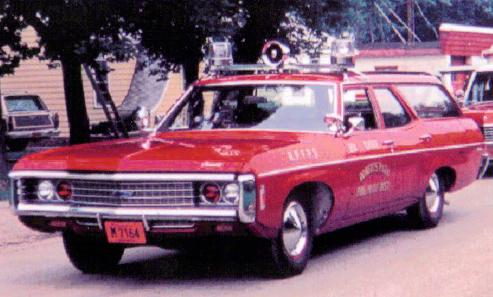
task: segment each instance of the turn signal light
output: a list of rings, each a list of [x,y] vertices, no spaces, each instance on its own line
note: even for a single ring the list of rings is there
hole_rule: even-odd
[[[221,197],[221,190],[219,186],[219,185],[212,183],[206,183],[202,188],[202,196],[205,201],[211,203],[218,203]]]
[[[71,198],[72,194],[72,185],[68,182],[64,181],[60,181],[62,182],[58,183],[57,190],[57,194],[60,199],[66,200]]]

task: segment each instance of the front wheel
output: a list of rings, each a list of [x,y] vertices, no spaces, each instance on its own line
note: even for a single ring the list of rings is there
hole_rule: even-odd
[[[410,218],[418,227],[425,228],[431,228],[437,226],[443,214],[444,200],[444,192],[441,179],[435,172],[429,179],[426,190],[420,201],[408,208],[407,213]]]
[[[305,204],[301,201],[295,198],[289,198],[283,212],[283,216],[282,227],[277,237],[271,241],[271,250],[275,265],[275,274],[285,277],[300,274],[305,268],[309,259],[312,247],[312,235],[309,217],[309,213]]]
[[[83,272],[91,274],[96,273],[106,272],[116,268],[124,253],[124,247],[117,245],[107,243],[104,239],[90,237],[76,234],[70,231],[63,232],[63,240],[66,253],[74,267]]]

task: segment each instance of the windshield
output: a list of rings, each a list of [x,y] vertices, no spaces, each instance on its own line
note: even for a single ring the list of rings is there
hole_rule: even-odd
[[[334,113],[334,87],[326,85],[243,85],[235,86],[199,87],[194,89],[166,119],[157,131],[174,130],[199,130],[222,129],[262,129],[287,130],[325,131],[324,116],[328,113]]]
[[[493,72],[478,72],[473,82],[472,83],[471,90],[468,96],[465,101],[466,105],[488,101],[493,101]]]
[[[7,110],[10,112],[27,112],[44,110],[44,108],[37,96],[7,96],[5,98]]]

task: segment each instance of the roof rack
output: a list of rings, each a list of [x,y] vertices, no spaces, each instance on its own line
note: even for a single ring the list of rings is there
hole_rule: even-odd
[[[348,73],[363,74],[353,69],[351,69],[345,66],[333,64],[291,64],[287,63],[280,66],[275,66],[264,64],[242,64],[224,65],[210,66],[209,72],[213,75],[219,75],[224,76],[242,74],[258,74],[281,73],[299,73],[322,74],[346,74]]]
[[[392,74],[411,75],[423,75],[432,76],[434,75],[428,72],[416,71],[406,71],[388,70],[378,70],[374,71],[367,71],[361,72],[366,75],[377,74]]]

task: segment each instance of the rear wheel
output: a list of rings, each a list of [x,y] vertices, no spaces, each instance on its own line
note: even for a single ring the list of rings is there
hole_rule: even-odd
[[[309,259],[312,247],[312,235],[308,209],[304,203],[293,196],[293,198],[288,199],[283,212],[282,220],[282,227],[277,237],[271,242],[271,250],[275,265],[275,274],[285,277],[300,274],[305,268]]]
[[[107,243],[104,239],[85,236],[76,234],[70,231],[63,232],[63,240],[66,253],[72,263],[76,268],[84,273],[98,273],[110,271],[117,266],[123,255],[124,251],[124,247],[117,245]]]
[[[427,228],[431,228],[437,226],[443,214],[444,200],[444,192],[442,182],[439,176],[435,172],[429,180],[424,194],[420,201],[408,208],[407,211],[409,217],[418,227]]]

